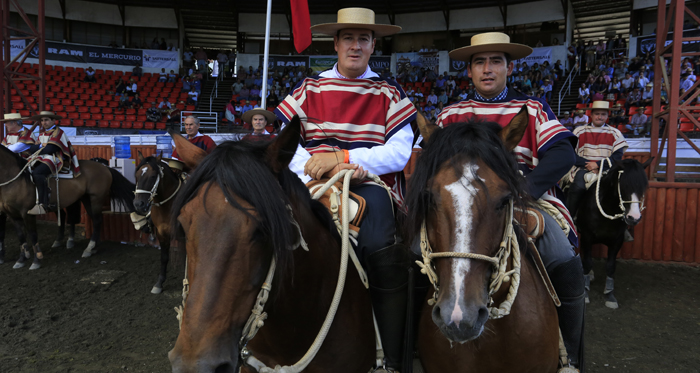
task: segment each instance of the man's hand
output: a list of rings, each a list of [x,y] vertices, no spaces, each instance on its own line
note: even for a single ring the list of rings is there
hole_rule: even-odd
[[[351,184],[354,185],[358,184],[362,181],[367,178],[368,171],[363,169],[363,167],[356,164],[348,164],[342,163],[337,165],[332,169],[322,176],[325,178],[331,178],[335,175],[342,170],[347,169],[354,169],[355,171],[351,179]]]
[[[344,158],[343,152],[326,152],[324,153],[319,153],[312,155],[310,159],[306,163],[304,169],[304,174],[309,176],[316,180],[318,180],[322,178],[324,174],[331,170],[338,165],[343,164]]]
[[[591,172],[596,172],[599,168],[598,164],[595,162],[594,162],[588,161],[585,166],[586,170],[590,171]]]

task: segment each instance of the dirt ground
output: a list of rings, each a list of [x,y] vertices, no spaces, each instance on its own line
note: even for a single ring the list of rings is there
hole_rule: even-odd
[[[167,353],[173,346],[179,330],[173,307],[180,303],[181,281],[179,273],[170,273],[164,294],[154,295],[149,292],[157,277],[159,253],[155,248],[113,243],[103,243],[98,254],[85,260],[80,256],[88,241],[78,240],[76,249],[50,249],[55,225],[43,224],[40,228],[41,244],[45,254],[44,266],[36,271],[11,268],[19,253],[15,235],[8,231],[6,263],[0,266],[0,372],[170,372]],[[615,310],[605,308],[602,294],[604,283],[604,261],[595,261],[597,279],[592,283],[591,302],[587,310],[586,341],[586,372],[700,372],[700,287],[696,284],[700,278],[700,269],[695,267],[618,261],[616,293],[621,308]],[[102,270],[110,271],[115,280],[109,285],[97,283],[89,277]]]

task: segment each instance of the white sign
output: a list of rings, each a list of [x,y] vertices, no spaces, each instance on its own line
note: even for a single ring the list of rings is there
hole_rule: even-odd
[[[179,55],[177,51],[151,50],[143,50],[143,67],[154,68],[165,68],[166,70],[170,69],[178,71],[179,66]]]
[[[541,66],[543,62],[547,61],[552,64],[551,58],[552,52],[552,47],[542,47],[540,48],[534,48],[533,53],[526,57],[515,61],[517,64],[521,64],[522,62],[526,62],[528,66],[532,66],[536,63]]]

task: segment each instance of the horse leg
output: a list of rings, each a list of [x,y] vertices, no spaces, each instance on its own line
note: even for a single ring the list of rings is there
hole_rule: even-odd
[[[62,241],[63,243],[65,229],[66,219],[66,213],[60,213],[60,223],[58,227],[58,234],[56,239],[53,243],[51,247],[52,248],[57,248],[62,246]]]
[[[4,264],[4,255],[5,257],[4,248],[5,233],[6,225],[7,215],[3,213],[0,213],[0,264]]]
[[[101,227],[103,220],[102,221],[101,204],[97,201],[92,201],[87,197],[83,202],[93,222],[93,230],[91,239],[86,249],[83,252],[81,257],[86,258],[96,253],[96,247],[100,240]]]
[[[619,238],[615,243],[608,246],[608,255],[606,265],[606,282],[604,292],[605,304],[607,308],[617,309],[619,306],[618,302],[614,294],[614,278],[616,267],[616,258],[618,253],[621,248],[623,242],[623,238]]]
[[[80,208],[81,206],[80,201],[76,201],[75,203],[71,205],[66,208],[66,221],[69,226],[69,232],[68,239],[66,243],[66,248],[71,249],[75,247],[75,225],[80,222],[80,218],[81,212]]]
[[[166,280],[167,272],[167,268],[169,260],[170,241],[170,237],[166,237],[160,234],[160,231],[157,231],[157,236],[160,243],[160,272],[157,283],[154,286],[150,292],[154,294],[159,294],[162,292],[164,281]]]
[[[592,270],[593,264],[591,255],[592,245],[584,234],[580,234],[580,251],[582,259],[583,270],[584,274],[584,281],[585,303],[590,303],[589,296],[588,294],[590,290],[590,284],[594,279],[594,271]]]

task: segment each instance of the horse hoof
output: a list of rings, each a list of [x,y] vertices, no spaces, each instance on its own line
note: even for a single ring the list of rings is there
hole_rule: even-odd
[[[590,281],[594,281],[595,277],[594,272],[592,269],[586,276],[588,276],[589,280]]]
[[[62,246],[62,242],[58,240],[55,240],[52,245],[51,248],[58,248]]]
[[[16,263],[13,265],[13,269],[17,269],[22,268],[27,264],[24,263]]]
[[[30,267],[29,269],[31,270],[35,270],[41,268],[41,265],[37,263],[33,263]]]
[[[82,253],[82,258],[87,258],[91,257],[92,253],[92,251],[88,250],[87,250]]]
[[[605,304],[606,307],[613,309],[618,309],[619,307],[618,303],[616,302],[610,301],[606,301]]]
[[[69,249],[71,249],[75,247],[75,241],[71,239],[69,239],[66,244],[66,248]]]
[[[161,293],[163,289],[156,286],[154,286],[151,291],[152,294],[159,294]]]

